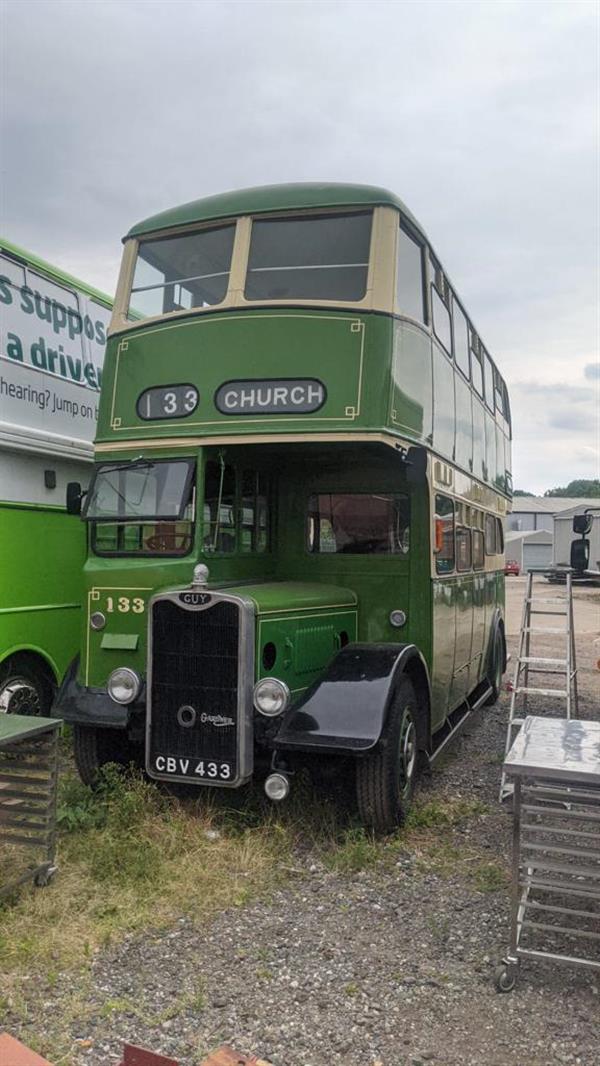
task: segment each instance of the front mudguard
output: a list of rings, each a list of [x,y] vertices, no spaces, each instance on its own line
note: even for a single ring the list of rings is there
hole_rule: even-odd
[[[67,723],[126,730],[129,726],[132,712],[144,710],[143,691],[135,704],[124,706],[113,701],[105,689],[94,688],[82,686],[77,679],[79,657],[76,657],[70,665],[57,693],[50,712],[52,717],[60,718]]]
[[[427,667],[419,650],[412,644],[356,644],[347,646],[337,653],[324,673],[284,715],[279,729],[272,742],[276,751],[295,751],[325,754],[346,754],[359,755],[373,749],[381,738],[398,676],[405,672],[418,676],[420,683],[417,687],[430,700],[430,688]]]

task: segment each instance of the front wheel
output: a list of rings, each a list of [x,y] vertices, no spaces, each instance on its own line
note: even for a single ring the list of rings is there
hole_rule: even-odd
[[[134,755],[126,731],[107,728],[73,724],[73,743],[75,763],[80,777],[84,784],[94,787],[98,785],[102,768],[111,762],[127,768]]]
[[[404,676],[400,680],[382,737],[376,750],[371,754],[356,761],[356,780],[357,800],[360,817],[364,825],[379,831],[392,830],[404,822],[412,800],[418,768],[418,715],[416,694],[409,678]]]

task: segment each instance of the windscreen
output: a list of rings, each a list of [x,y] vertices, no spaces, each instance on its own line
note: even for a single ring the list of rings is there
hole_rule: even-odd
[[[246,300],[299,299],[354,301],[362,299],[366,293],[372,212],[340,215],[258,220],[253,221],[245,295]]]
[[[215,305],[223,301],[227,292],[235,229],[234,223],[224,226],[203,230],[183,236],[141,241],[138,252],[130,301],[129,313],[131,317],[145,317]]]
[[[98,468],[84,506],[83,517],[87,520],[106,522],[137,520],[177,520],[183,518],[190,495],[193,470],[193,460],[176,460],[109,465]]]

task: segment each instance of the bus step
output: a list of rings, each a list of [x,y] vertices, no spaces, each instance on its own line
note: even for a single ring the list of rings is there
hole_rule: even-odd
[[[514,691],[518,694],[521,693],[541,695],[550,697],[567,698],[568,694],[566,690],[556,689],[545,689],[533,687],[519,687]]]

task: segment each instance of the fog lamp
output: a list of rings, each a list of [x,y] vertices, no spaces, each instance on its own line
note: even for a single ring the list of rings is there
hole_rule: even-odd
[[[290,693],[287,684],[275,678],[265,678],[258,681],[254,689],[254,707],[262,714],[269,717],[278,715],[283,712],[289,703]]]
[[[290,791],[290,784],[289,779],[285,774],[275,772],[269,775],[265,781],[264,787],[267,797],[276,803],[286,799]]]
[[[141,681],[138,675],[131,669],[124,667],[115,669],[108,678],[107,689],[110,696],[114,701],[120,704],[128,704],[134,701],[140,692],[141,686]]]

